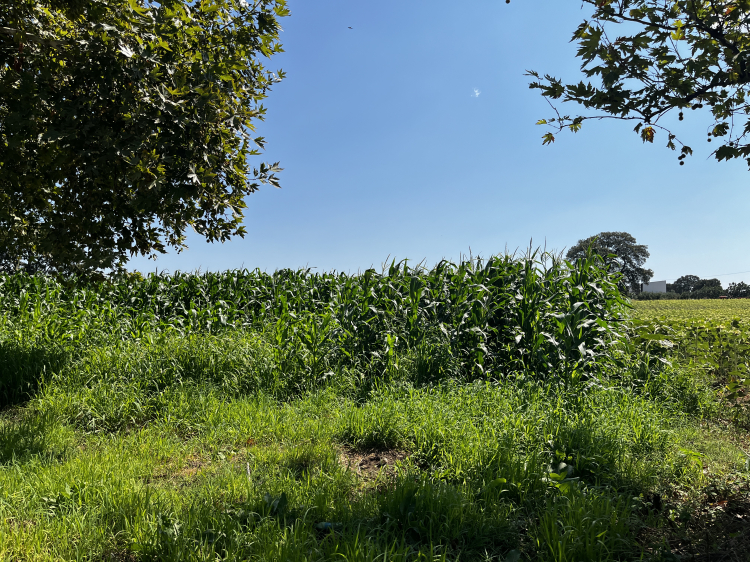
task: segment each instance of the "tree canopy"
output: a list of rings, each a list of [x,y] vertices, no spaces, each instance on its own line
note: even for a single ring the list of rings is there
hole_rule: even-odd
[[[611,118],[633,121],[642,141],[653,143],[663,132],[665,145],[673,150],[680,148],[680,164],[693,149],[681,142],[674,131],[664,125],[664,117],[677,111],[680,122],[686,118],[685,111],[709,107],[714,123],[709,127],[707,141],[717,140],[719,146],[714,145],[713,154],[719,161],[742,157],[750,164],[748,85],[750,79],[750,0],[677,0],[670,2],[659,0],[583,0],[591,9],[590,14],[573,33],[572,41],[578,43],[577,57],[581,60],[581,69],[589,81],[566,84],[559,78],[529,70],[534,80],[529,87],[539,90],[554,108],[554,116],[537,122],[552,128],[542,137],[545,144],[555,141],[555,133],[566,130],[577,132],[585,120]],[[557,100],[578,103],[590,112],[582,115],[564,115],[555,104]]]
[[[646,245],[638,245],[634,237],[626,232],[603,232],[579,241],[566,254],[567,259],[572,260],[585,258],[590,250],[601,256],[612,272],[622,274],[619,284],[622,291],[632,293],[637,293],[641,291],[641,284],[649,282],[653,275],[653,271],[642,267],[650,255]]]
[[[703,279],[694,275],[684,275],[674,281],[674,283],[667,285],[667,291],[676,293],[688,298],[716,298],[730,292],[724,290],[719,279],[714,278],[710,279]],[[732,293],[728,296],[738,296],[733,288]]]
[[[119,267],[133,254],[154,255],[171,247],[184,249],[186,228],[191,228],[211,242],[246,235],[242,222],[245,197],[265,182],[278,187],[278,164],[261,164],[255,169],[247,161],[263,147],[263,137],[253,138],[254,123],[265,115],[261,100],[284,73],[267,70],[260,59],[281,51],[278,19],[289,14],[284,0],[159,0],[16,0],[0,9],[0,252],[14,263],[39,258],[56,269],[88,271]]]
[[[741,282],[733,282],[729,284],[727,291],[728,296],[735,298],[750,298],[750,285],[744,282],[740,281]]]
[[[683,275],[672,283],[667,285],[668,291],[672,291],[679,294],[690,292],[702,285],[702,281],[700,277],[693,275]]]

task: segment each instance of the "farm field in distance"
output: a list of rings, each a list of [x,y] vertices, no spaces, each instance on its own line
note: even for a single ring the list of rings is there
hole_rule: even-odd
[[[750,324],[750,299],[681,299],[679,300],[668,300],[634,301],[634,316],[639,319],[647,320],[665,317],[670,320],[677,321],[715,322],[726,323],[736,318],[744,325]]]
[[[544,253],[414,269],[403,263],[354,275],[292,271],[127,276],[112,282],[91,283],[40,276],[0,276],[0,560],[180,561],[185,560],[371,561],[454,560],[468,561],[749,560],[750,554],[750,425],[743,393],[747,376],[746,330],[728,317],[708,314],[734,302],[628,303],[592,257],[569,266]],[[672,306],[681,316],[671,317],[653,304]]]

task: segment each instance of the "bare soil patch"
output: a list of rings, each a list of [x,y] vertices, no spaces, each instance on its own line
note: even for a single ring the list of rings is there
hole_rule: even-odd
[[[374,481],[382,474],[387,476],[391,476],[395,474],[395,468],[398,463],[407,459],[409,455],[407,452],[393,449],[379,449],[361,450],[343,449],[340,455],[340,461],[342,465],[356,472],[359,477],[366,481]]]
[[[706,502],[696,507],[685,521],[668,520],[665,526],[659,529],[645,529],[642,538],[643,542],[650,543],[652,556],[658,560],[676,560],[698,562],[750,562],[750,490],[744,485],[742,490],[737,490],[731,497],[718,501]]]
[[[209,464],[208,460],[192,453],[180,463],[170,462],[156,469],[150,480],[180,482],[194,478],[201,470]]]

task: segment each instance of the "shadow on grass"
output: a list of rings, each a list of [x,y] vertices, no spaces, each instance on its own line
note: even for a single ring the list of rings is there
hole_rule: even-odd
[[[16,342],[6,342],[0,343],[0,369],[3,374],[0,378],[0,410],[26,402],[36,394],[42,381],[46,375],[61,368],[68,356],[64,350],[56,346],[24,346]]]
[[[328,559],[342,558],[353,561],[391,560],[395,561],[428,560],[454,559],[459,552],[462,558],[479,560],[488,554],[494,560],[504,560],[506,554],[518,546],[519,539],[508,517],[513,514],[507,509],[499,509],[490,515],[454,487],[421,481],[401,479],[387,490],[376,491],[375,495],[332,506],[324,497],[326,492],[298,506],[286,493],[257,496],[241,503],[218,505],[207,500],[176,513],[152,503],[148,509],[156,527],[150,539],[140,543],[130,552],[121,552],[141,560],[165,561],[191,559],[199,552],[207,558],[216,553],[227,559],[291,560]],[[125,523],[113,521],[113,528],[126,527]]]
[[[10,415],[6,412],[6,419],[0,422],[0,466],[25,461],[32,457],[39,456],[51,458],[59,458],[62,454],[54,447],[53,432],[57,425],[50,416],[29,414],[23,412],[17,417]]]
[[[722,501],[705,501],[700,505],[687,505],[682,507],[674,518],[670,518],[665,509],[661,514],[666,520],[660,528],[645,529],[641,538],[642,542],[651,545],[652,559],[657,561],[744,562],[750,559],[750,489],[746,484]]]

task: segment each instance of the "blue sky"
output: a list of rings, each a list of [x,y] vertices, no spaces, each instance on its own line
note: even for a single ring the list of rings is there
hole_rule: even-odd
[[[273,58],[268,66],[288,73],[266,100],[267,119],[257,127],[268,143],[262,160],[281,162],[281,191],[267,186],[247,198],[246,237],[223,244],[208,244],[195,235],[188,238],[189,249],[153,260],[133,259],[129,267],[140,270],[222,270],[241,267],[265,269],[308,267],[352,271],[380,265],[388,256],[433,264],[442,258],[457,260],[463,254],[487,255],[534,245],[560,250],[601,231],[628,231],[649,248],[656,281],[687,274],[720,276],[725,287],[731,281],[750,281],[749,171],[743,162],[719,163],[708,157],[711,146],[705,142],[709,114],[691,111],[674,129],[696,152],[679,167],[676,153],[665,148],[666,136],[658,133],[654,145],[643,145],[630,124],[613,120],[585,123],[581,133],[559,135],[556,144],[542,147],[541,136],[547,129],[534,123],[552,112],[542,97],[528,86],[525,69],[547,72],[572,82],[581,76],[570,36],[585,14],[580,2],[544,0],[478,0],[468,3],[428,0],[366,2],[355,0],[290,0],[291,16],[282,20],[284,53]],[[565,112],[577,113],[573,104]]]

